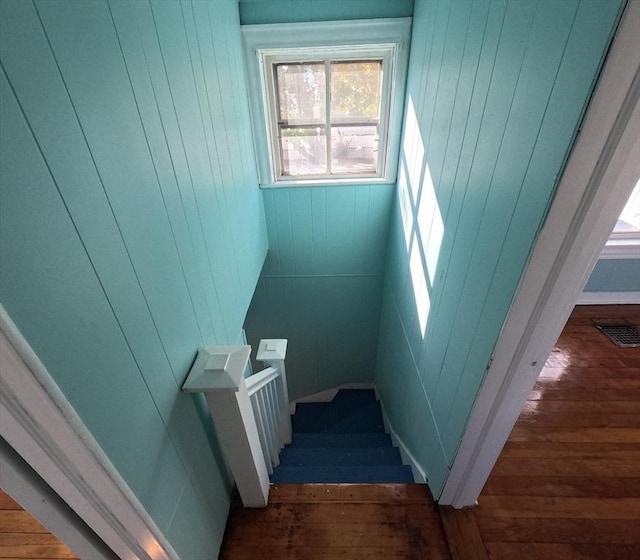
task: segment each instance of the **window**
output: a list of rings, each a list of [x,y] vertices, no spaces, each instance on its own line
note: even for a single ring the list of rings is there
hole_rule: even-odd
[[[319,58],[318,54],[331,54],[312,49],[306,55],[312,60],[303,60],[302,53],[263,54],[262,60],[268,119],[268,130],[275,178],[281,180],[307,178],[312,179],[362,177],[366,178],[381,177],[386,158],[390,84],[388,77],[394,50],[392,46],[385,48],[371,48],[359,49],[355,58],[346,56]]]
[[[640,179],[639,179],[616,223],[612,232],[603,250],[600,255],[600,258],[609,259],[635,259],[640,258]]]
[[[637,237],[640,233],[640,180],[638,180],[635,187],[618,219],[618,220],[612,232],[614,236],[626,236],[631,235]]]
[[[398,148],[410,19],[244,26],[243,30],[255,147],[262,186],[293,186],[298,185],[395,181]],[[304,44],[312,39],[313,45]]]

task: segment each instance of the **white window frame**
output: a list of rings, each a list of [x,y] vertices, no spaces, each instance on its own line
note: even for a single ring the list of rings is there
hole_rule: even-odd
[[[370,184],[395,183],[409,47],[411,18],[391,19],[256,25],[242,26],[254,144],[261,188],[278,187],[349,184]],[[383,82],[377,169],[375,174],[312,175],[306,176],[283,176],[280,167],[280,151],[277,135],[269,132],[277,130],[274,79],[267,74],[275,62],[300,62],[325,59],[334,60],[383,60]]]
[[[287,183],[314,180],[354,179],[352,178],[378,179],[384,176],[388,144],[388,131],[393,71],[396,58],[396,44],[370,45],[353,47],[327,48],[312,48],[277,50],[265,49],[259,50],[262,89],[266,111],[266,122],[269,138],[269,155],[275,180]],[[285,175],[282,171],[281,151],[278,132],[278,102],[277,87],[274,69],[275,64],[309,62],[313,61],[324,62],[325,72],[329,74],[328,65],[333,62],[348,61],[380,61],[382,65],[382,78],[378,138],[378,159],[375,173],[332,174],[331,169],[331,161],[329,149],[327,153],[329,172],[316,175]],[[327,88],[325,115],[327,126],[330,106],[330,88]],[[326,126],[325,132],[328,145],[331,140],[330,127]]]

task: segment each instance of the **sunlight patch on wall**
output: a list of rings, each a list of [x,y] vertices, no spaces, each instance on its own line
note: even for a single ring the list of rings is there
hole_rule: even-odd
[[[429,291],[425,274],[425,269],[416,238],[414,241],[410,258],[410,269],[416,307],[421,333],[424,338],[427,321],[430,309],[430,298]]]
[[[404,133],[403,150],[407,167],[410,190],[414,204],[417,202],[421,176],[425,153],[424,144],[422,140],[418,123],[411,97],[409,97],[407,107]]]
[[[399,202],[404,234],[405,246],[406,251],[409,252],[410,240],[414,223],[413,213],[412,208],[407,181],[404,156],[401,157],[401,158],[397,183]]]
[[[444,226],[435,191],[428,163],[425,170],[422,190],[417,215],[418,232],[425,252],[427,271],[432,286],[434,279],[444,231]]]

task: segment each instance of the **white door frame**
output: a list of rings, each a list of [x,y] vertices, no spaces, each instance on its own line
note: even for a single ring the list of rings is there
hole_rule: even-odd
[[[179,560],[178,556],[88,430],[2,306],[0,304],[0,434],[11,447],[110,549],[122,560]],[[59,531],[63,509],[57,508],[54,501],[32,513],[51,531],[58,531],[59,536],[76,554],[87,553],[90,559],[113,558],[99,544],[92,544],[94,537],[83,532],[82,524],[66,523],[66,531]],[[29,497],[26,486],[37,492],[37,480],[24,482],[29,477],[27,470],[3,469],[1,483],[9,485],[4,489],[11,495]],[[40,496],[41,501],[48,500],[46,493]],[[10,466],[3,455],[3,465]]]
[[[492,361],[479,392],[439,503],[459,507],[474,505],[505,443],[546,360],[559,336],[640,173],[640,42],[638,34],[640,27],[640,0],[630,0],[622,19],[545,223],[539,234],[500,335]]]

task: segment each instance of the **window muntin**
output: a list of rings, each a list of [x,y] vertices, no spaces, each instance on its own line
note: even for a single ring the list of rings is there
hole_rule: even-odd
[[[263,83],[273,178],[275,182],[291,182],[305,180],[366,179],[383,178],[385,173],[391,94],[391,76],[395,50],[395,45],[372,45],[352,48],[333,56],[330,49],[307,49],[302,53],[297,51],[261,52]]]

